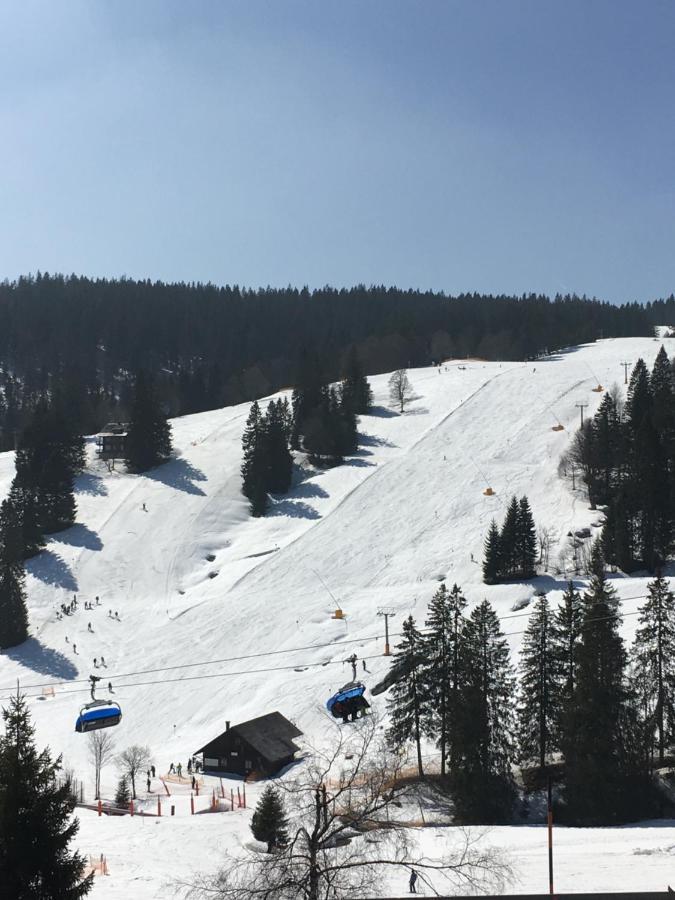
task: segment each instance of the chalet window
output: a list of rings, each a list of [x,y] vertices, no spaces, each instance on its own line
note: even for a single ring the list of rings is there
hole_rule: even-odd
[[[231,751],[230,752],[230,757],[238,757],[238,752],[233,750]]]
[[[208,758],[204,757],[204,768],[218,768],[219,763],[219,759]]]

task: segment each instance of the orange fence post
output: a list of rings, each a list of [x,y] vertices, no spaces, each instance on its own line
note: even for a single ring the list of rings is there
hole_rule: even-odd
[[[191,814],[195,815],[194,814],[195,811],[194,806],[194,795],[191,791]]]
[[[161,798],[158,794],[157,801],[157,814],[160,818],[162,814],[161,803]]]
[[[244,780],[243,787],[243,807],[246,808],[246,783]]]
[[[133,816],[134,814],[134,804],[133,799],[131,799],[129,805],[130,815]]]
[[[221,796],[222,799],[226,798],[225,797],[224,788],[222,780],[222,778],[220,778]]]
[[[233,812],[234,808],[234,797],[233,790],[231,787],[230,791],[230,795],[232,796],[230,798],[231,802],[231,809]]]
[[[195,779],[196,795],[199,796],[199,781]]]
[[[162,781],[162,785],[163,784],[167,795],[170,796],[171,796],[170,790],[169,789],[164,779],[159,779]]]
[[[239,809],[241,806],[241,798],[240,789],[238,785],[237,787],[237,791],[238,805]]]
[[[99,818],[102,814],[102,802],[100,798],[99,797],[97,806],[98,812],[98,813]]]

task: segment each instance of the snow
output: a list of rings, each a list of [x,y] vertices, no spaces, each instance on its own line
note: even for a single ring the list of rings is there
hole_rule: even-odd
[[[368,664],[367,684],[372,685],[387,673],[380,606],[393,608],[392,633],[409,613],[423,620],[427,603],[443,577],[462,586],[471,604],[488,597],[499,613],[516,654],[529,610],[513,611],[543,587],[555,603],[566,582],[563,574],[545,574],[531,583],[486,587],[481,581],[482,542],[492,516],[501,521],[510,495],[528,495],[537,524],[552,526],[563,536],[602,518],[557,475],[557,462],[579,421],[577,402],[589,403],[584,415],[592,415],[604,395],[590,391],[597,384],[623,383],[622,360],[653,362],[661,341],[638,338],[601,341],[527,363],[464,360],[408,372],[416,397],[402,417],[388,407],[387,375],[372,377],[376,408],[361,420],[364,447],[342,467],[308,475],[261,520],[251,519],[240,491],[241,435],[249,404],[173,420],[176,460],[142,477],[108,469],[95,459],[93,440],[88,443],[89,467],[77,481],[78,525],[51,538],[45,551],[27,565],[32,639],[0,657],[0,694],[6,699],[18,679],[29,696],[39,744],[49,744],[92,790],[86,738],[72,730],[80,706],[87,701],[94,657],[105,657],[102,686],[110,679],[125,716],[113,733],[119,750],[132,743],[149,744],[160,774],[223,730],[226,719],[236,723],[277,709],[300,726],[308,742],[318,746],[330,737],[323,703],[351,674],[344,661],[353,651]],[[166,885],[195,871],[212,871],[222,848],[249,839],[247,811],[191,817],[187,792],[175,797],[176,816],[157,818],[101,818],[83,809],[78,843],[84,851],[107,856],[111,875],[97,880],[93,897],[166,896]],[[621,829],[556,829],[558,889],[662,888],[675,843],[673,822]],[[489,839],[512,853],[520,871],[514,890],[546,890],[546,840],[540,827],[494,829]],[[615,585],[625,601],[625,634],[630,640],[648,577],[616,577]],[[0,496],[7,492],[13,473],[13,454],[0,454]],[[80,604],[76,614],[57,621],[54,611],[76,593]],[[113,765],[103,769],[103,796],[112,796],[117,776]],[[422,841],[445,840],[450,830],[428,828],[419,833]],[[43,684],[57,682],[54,698],[40,698]],[[98,594],[102,605],[90,612],[82,607]],[[330,618],[338,605],[345,611],[345,620]],[[675,352],[675,339],[664,339],[670,356]],[[552,432],[558,418],[566,430]]]

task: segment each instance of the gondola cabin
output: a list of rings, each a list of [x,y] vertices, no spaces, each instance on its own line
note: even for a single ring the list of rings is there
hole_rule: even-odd
[[[112,727],[118,725],[122,717],[122,712],[119,704],[113,702],[101,701],[97,701],[81,709],[80,714],[76,720],[75,731],[79,733],[83,733],[104,728]]]
[[[297,728],[279,712],[274,712],[231,727],[227,721],[225,731],[197,751],[195,755],[202,760],[204,771],[219,774],[235,774],[246,776],[254,772],[260,775],[274,775],[294,760],[295,754],[300,748],[295,744],[293,739],[301,735],[301,731]]]

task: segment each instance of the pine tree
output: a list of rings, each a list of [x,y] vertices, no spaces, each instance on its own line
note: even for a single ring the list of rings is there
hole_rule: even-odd
[[[519,549],[518,545],[519,533],[519,507],[517,499],[513,496],[508,506],[500,536],[500,574],[502,578],[507,579],[511,578],[519,572]]]
[[[15,646],[25,641],[28,636],[28,618],[26,606],[25,581],[25,573],[23,564],[24,546],[18,512],[10,500],[6,498],[0,506],[0,651]]]
[[[275,493],[285,493],[291,485],[293,460],[288,448],[283,408],[280,404],[270,400],[264,420],[263,429],[265,448],[265,484],[266,490]]]
[[[340,391],[342,404],[351,410],[354,415],[367,415],[372,405],[372,391],[363,371],[356,349],[353,345],[347,359],[345,377],[341,385]]]
[[[327,390],[322,378],[320,360],[316,353],[304,351],[301,356],[298,368],[296,386],[292,394],[292,407],[293,419],[291,431],[291,448],[297,450],[301,449],[301,439],[306,430],[306,424],[310,418],[315,416],[317,409],[326,403]]]
[[[415,624],[413,617],[409,616],[404,622],[402,628],[403,638],[392,661],[392,667],[402,674],[393,686],[388,703],[390,714],[389,742],[396,748],[401,748],[411,739],[415,742],[419,777],[424,777],[421,749],[421,741],[423,709],[423,693],[422,668],[424,657],[424,641]]]
[[[659,434],[670,439],[675,429],[675,394],[673,390],[673,375],[671,365],[663,344],[655,360],[651,375],[650,382],[652,405],[652,419],[654,426]]]
[[[557,711],[556,734],[556,746],[559,742],[560,721],[563,711],[572,700],[576,686],[576,670],[582,615],[582,597],[575,588],[574,583],[570,580],[562,598],[561,603],[555,613],[552,637],[555,656],[555,665],[559,681],[559,702]]]
[[[660,574],[648,586],[648,599],[639,612],[639,625],[632,651],[634,680],[640,687],[639,705],[643,712],[643,716],[650,730],[656,733],[659,763],[664,764],[666,747],[675,739],[675,596],[669,589],[667,580]]]
[[[423,684],[423,723],[425,732],[431,737],[435,737],[441,753],[441,777],[446,773],[446,760],[449,760],[452,768],[454,757],[454,733],[459,713],[460,691],[462,683],[460,659],[462,634],[465,621],[463,614],[467,602],[456,583],[450,593],[443,583],[430,602],[426,622],[427,632],[424,639],[425,659],[420,678]]]
[[[577,655],[575,691],[562,719],[561,748],[564,754],[566,775],[564,796],[568,813],[576,823],[605,824],[622,820],[632,805],[636,785],[640,774],[630,738],[634,725],[629,693],[625,682],[626,654],[623,641],[619,631],[620,617],[616,593],[606,579],[600,543],[596,543],[593,549],[591,581],[583,599],[581,631]]]
[[[499,583],[501,569],[501,542],[500,533],[496,522],[493,518],[491,522],[484,546],[483,573],[483,582],[490,585]]]
[[[287,844],[287,827],[288,823],[282,798],[278,790],[273,785],[268,785],[263,791],[253,814],[250,827],[255,839],[267,844],[267,852],[271,853],[274,849]]]
[[[163,410],[153,380],[146,372],[140,371],[135,380],[133,391],[129,426],[126,440],[125,461],[129,471],[138,473],[146,471],[168,461],[172,451],[171,429]]]
[[[627,398],[624,413],[625,419],[634,433],[638,431],[644,420],[650,417],[651,409],[651,401],[649,373],[643,359],[639,358],[632,372],[627,391]]]
[[[474,609],[464,629],[463,654],[464,683],[462,688],[461,715],[457,731],[457,769],[453,779],[455,804],[463,821],[491,823],[508,820],[515,795],[511,771],[513,752],[514,710],[513,706],[514,676],[507,643],[500,629],[498,617],[486,599]]]
[[[128,780],[126,776],[121,776],[118,781],[115,796],[115,804],[120,808],[128,808],[131,800],[131,795]]]
[[[241,469],[243,494],[249,499],[251,512],[255,518],[264,515],[268,501],[266,486],[268,477],[267,444],[265,426],[258,404],[255,400],[251,406],[242,439],[243,460]]]
[[[43,549],[45,543],[40,526],[39,519],[38,498],[34,488],[21,486],[15,477],[12,483],[7,500],[9,508],[6,513],[15,521],[20,529],[22,549],[22,558],[27,559],[35,555]],[[0,534],[3,530],[4,524],[0,511]]]
[[[517,551],[518,567],[521,577],[527,579],[533,578],[536,574],[537,542],[535,524],[527,497],[523,496],[518,504],[517,529],[517,539],[516,543]]]
[[[532,613],[529,618],[521,650],[518,719],[519,744],[522,757],[528,760],[537,758],[541,769],[546,765],[546,759],[555,746],[556,727],[559,717],[558,710],[560,695],[558,670],[554,642],[554,624],[546,593],[541,593],[537,597]]]
[[[61,758],[52,763],[48,750],[37,752],[34,740],[34,731],[24,697],[18,696],[10,698],[9,709],[2,710],[6,733],[0,740],[0,882],[3,896],[17,900],[41,900],[48,897],[63,900],[77,900],[91,891],[93,875],[84,877],[85,861],[77,852],[70,852],[68,847],[80,828],[77,820],[72,818],[75,802],[68,782],[59,783],[58,774],[61,768]]]

